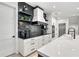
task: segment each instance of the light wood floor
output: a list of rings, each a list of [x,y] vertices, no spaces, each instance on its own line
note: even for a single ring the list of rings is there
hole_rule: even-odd
[[[38,57],[38,53],[37,52],[33,52],[33,53],[25,57]],[[24,57],[20,54],[13,54],[8,56],[6,57]]]

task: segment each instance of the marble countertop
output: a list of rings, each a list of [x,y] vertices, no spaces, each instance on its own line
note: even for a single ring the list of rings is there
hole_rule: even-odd
[[[35,36],[31,36],[24,39],[22,37],[21,39],[23,39],[23,40],[32,38],[42,36],[51,34],[52,33],[48,33],[46,34]]]
[[[69,36],[71,35],[64,35],[54,40],[46,45],[42,47],[37,50],[38,54],[42,55],[40,56],[49,57],[79,57],[79,37],[78,35],[76,39],[73,39]]]

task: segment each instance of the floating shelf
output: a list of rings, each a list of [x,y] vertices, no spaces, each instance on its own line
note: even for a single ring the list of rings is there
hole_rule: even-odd
[[[18,13],[24,14],[29,16],[33,16],[23,11],[18,11]]]
[[[18,20],[18,21],[22,22],[33,23],[30,21],[22,20]]]

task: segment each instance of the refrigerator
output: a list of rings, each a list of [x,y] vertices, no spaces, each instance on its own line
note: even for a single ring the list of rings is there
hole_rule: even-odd
[[[75,33],[76,35],[75,30],[75,28],[69,28],[68,31],[68,35],[69,33],[74,40],[75,38]]]

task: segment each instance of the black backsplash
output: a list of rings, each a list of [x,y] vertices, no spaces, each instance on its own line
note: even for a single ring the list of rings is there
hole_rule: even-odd
[[[22,30],[31,31],[27,34],[29,35],[30,33],[30,37],[33,37],[41,35],[42,30],[41,32],[41,26],[37,25],[34,25],[22,22],[24,23],[21,25],[19,23],[19,30]]]
[[[28,38],[39,36],[45,34],[46,34],[46,30],[41,27],[41,25],[37,25],[33,24],[32,20],[33,16],[33,7],[23,2],[19,2],[18,4],[18,36],[21,38],[23,37],[20,37],[21,35],[19,35],[21,30],[21,32],[25,32],[20,34],[22,34],[22,35],[27,34],[25,35],[27,39]],[[20,9],[23,9],[24,5],[29,9],[25,11],[24,10],[20,11]],[[42,24],[44,24],[43,22]],[[28,20],[28,18],[29,18],[29,19]],[[27,32],[27,33],[26,34],[26,32]],[[24,38],[25,40],[25,37]]]

